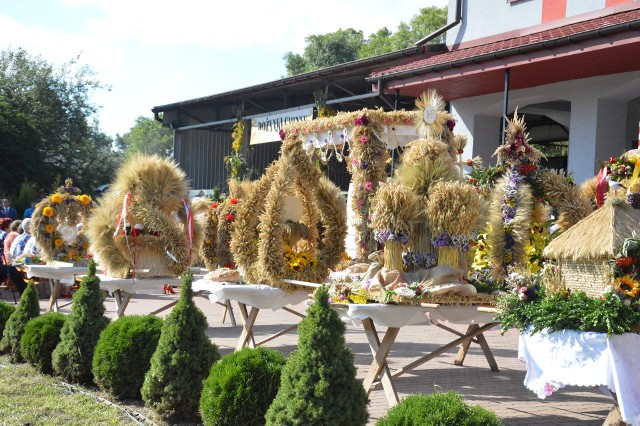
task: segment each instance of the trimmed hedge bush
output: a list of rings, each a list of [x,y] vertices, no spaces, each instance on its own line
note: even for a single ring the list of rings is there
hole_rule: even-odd
[[[5,351],[9,351],[10,355],[10,362],[14,363],[18,363],[23,361],[20,349],[20,342],[26,326],[29,321],[39,315],[40,310],[38,294],[34,283],[30,280],[20,299],[17,307],[6,322],[2,340],[0,342],[0,350]]]
[[[9,318],[16,308],[14,305],[11,305],[3,301],[0,301],[0,340],[2,338],[6,323]]]
[[[207,324],[206,317],[193,301],[192,275],[188,270],[184,276],[179,301],[164,321],[158,346],[151,359],[151,366],[146,375],[141,394],[147,406],[151,407],[164,419],[172,423],[180,421],[199,421],[198,407],[204,380],[207,376],[213,363],[220,358],[217,346],[212,343],[206,334]]]
[[[208,378],[204,384],[200,401],[200,412],[204,425],[230,426],[237,425],[256,426],[265,424],[265,414],[276,395],[280,385],[281,371],[286,362],[284,356],[276,350],[259,347],[255,349],[245,348],[238,352],[232,353],[222,358],[220,362],[213,365]]]
[[[138,316],[134,315],[121,317],[114,322],[108,325],[101,335],[96,346],[92,364],[93,368],[94,382],[102,389],[110,393],[119,399],[141,399],[140,390],[143,384],[145,375],[150,367],[150,360],[157,347],[162,327],[163,320],[155,316]]]
[[[23,358],[41,372],[45,374],[53,374],[52,361],[52,353],[60,341],[60,333],[66,319],[65,315],[61,313],[50,312],[32,319],[27,323],[23,336],[22,334],[20,349]]]
[[[468,406],[458,392],[438,392],[431,395],[412,395],[405,398],[397,405],[389,410],[386,415],[378,420],[375,426],[446,426],[450,425],[465,426],[498,426],[503,425],[495,413],[479,406]]]
[[[368,399],[360,380],[356,380],[356,371],[351,350],[345,346],[345,325],[328,303],[328,291],[325,285],[316,290],[314,298],[316,302],[307,310],[307,316],[300,322],[298,349],[292,353],[282,372],[281,386],[277,395],[266,415],[267,425],[279,426],[286,425],[314,425],[351,426],[366,425],[368,418],[367,407]]]
[[[91,384],[93,380],[92,363],[95,347],[101,333],[106,327],[110,321],[105,315],[104,297],[100,287],[100,280],[95,274],[96,266],[92,259],[88,266],[88,273],[81,281],[79,290],[73,295],[73,303],[71,312],[61,331],[61,340],[52,355],[54,372],[70,382],[81,384]]]

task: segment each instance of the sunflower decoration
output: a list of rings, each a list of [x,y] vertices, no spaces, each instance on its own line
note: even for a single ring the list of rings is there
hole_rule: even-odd
[[[423,139],[433,139],[443,141],[449,145],[453,144],[453,132],[456,122],[451,114],[445,110],[446,102],[434,89],[429,89],[416,99],[415,104],[420,113],[414,116],[414,123],[418,136]],[[456,155],[450,151],[451,156]]]
[[[614,284],[614,292],[620,294],[623,299],[633,299],[637,298],[640,294],[640,283],[629,275],[627,275],[615,279]]]
[[[81,193],[80,188],[74,187],[71,179],[67,179],[64,184],[54,193],[40,201],[36,206],[32,219],[32,233],[38,248],[47,262],[58,261],[70,262],[81,267],[87,264],[89,255],[89,243],[83,228],[94,205],[90,196]]]

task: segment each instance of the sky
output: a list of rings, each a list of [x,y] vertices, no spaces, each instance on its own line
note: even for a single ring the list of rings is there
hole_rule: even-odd
[[[311,2],[296,0],[246,1],[168,0],[0,0],[0,50],[24,48],[31,56],[40,56],[50,64],[58,66],[80,55],[79,64],[89,66],[96,74],[97,79],[111,88],[90,93],[92,102],[101,108],[98,114],[99,128],[109,136],[128,133],[138,116],[153,117],[152,107],[221,93],[279,79],[287,74],[282,56],[289,51],[302,54],[305,44],[305,37],[312,34],[322,34],[350,27],[362,31],[366,37],[384,26],[394,32],[400,22],[408,22],[425,6],[447,6],[449,0],[350,0],[346,1],[330,0]]]

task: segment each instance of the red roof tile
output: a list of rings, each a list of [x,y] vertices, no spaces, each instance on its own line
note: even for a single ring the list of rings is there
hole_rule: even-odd
[[[383,70],[372,73],[371,77],[374,77],[419,69],[476,57],[483,55],[496,53],[518,47],[524,47],[538,43],[547,42],[552,45],[554,41],[565,37],[577,35],[584,32],[607,28],[615,25],[629,22],[640,19],[640,8],[571,24],[527,35],[462,49],[454,50]]]

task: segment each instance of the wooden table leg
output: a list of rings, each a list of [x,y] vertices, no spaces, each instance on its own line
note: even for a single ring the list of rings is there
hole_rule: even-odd
[[[374,324],[370,318],[365,318],[362,322],[369,344],[373,357],[372,363],[365,377],[363,385],[368,396],[373,389],[372,384],[379,376],[390,406],[396,405],[399,401],[396,389],[391,377],[390,371],[387,362],[387,358],[392,348],[400,328],[394,327],[388,327],[381,343]]]
[[[473,339],[473,335],[476,334],[477,343],[479,344],[490,367],[493,372],[499,372],[498,365],[482,332],[478,333],[477,330],[481,327],[477,324],[470,324],[465,335],[470,337],[461,343],[457,356],[454,362],[455,365],[462,366],[470,345]]]
[[[124,296],[121,289],[116,289],[113,293],[117,310],[116,311],[118,318],[122,317],[127,306],[132,297],[132,293],[124,292]]]
[[[236,347],[236,351],[240,350],[246,346],[253,348],[255,347],[255,342],[253,334],[253,327],[259,312],[259,308],[251,307],[251,311],[247,314],[247,310],[246,305],[242,303],[238,303],[243,319],[243,329],[240,336]]]
[[[62,287],[60,280],[49,279],[49,283],[51,291],[50,299],[49,302],[48,307],[46,312],[50,312],[52,311],[58,312],[58,305],[57,301]]]

